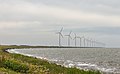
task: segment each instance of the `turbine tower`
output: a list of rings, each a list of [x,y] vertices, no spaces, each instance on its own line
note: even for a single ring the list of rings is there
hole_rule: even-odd
[[[63,30],[63,26],[60,31],[55,34],[58,34],[59,36],[59,43],[58,41],[60,47],[61,45],[61,36],[63,38],[62,32]]]
[[[86,47],[86,40],[84,36],[82,37],[83,39],[83,46]]]
[[[69,31],[71,32],[67,35],[64,35],[68,37],[68,46],[70,46],[70,39],[72,39],[71,35],[72,31]]]
[[[93,39],[92,41],[92,45],[94,48],[96,44],[95,43],[95,39]]]
[[[82,37],[76,37],[80,39],[79,42],[80,40],[79,44],[80,42],[80,48],[82,45]]]
[[[75,45],[76,47],[76,42],[77,38],[76,33],[74,33],[75,36],[73,40],[75,40]]]
[[[93,41],[94,40],[90,39],[90,47],[93,47]]]
[[[88,46],[88,47],[92,47],[92,39],[90,38],[88,38],[88,44],[87,42]]]
[[[90,39],[86,38],[86,47],[89,47],[89,40]]]

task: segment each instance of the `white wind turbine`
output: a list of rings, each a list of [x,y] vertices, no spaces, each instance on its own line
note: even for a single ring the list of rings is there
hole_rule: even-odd
[[[86,47],[89,47],[89,40],[90,39],[86,38]]]
[[[75,47],[76,45],[77,36],[75,32],[74,34],[75,36],[73,40],[75,40]]]
[[[95,47],[96,47],[96,40],[94,40],[96,39],[92,40],[92,46]]]
[[[98,47],[98,43],[95,39],[95,47]]]
[[[68,46],[70,46],[70,39],[72,39],[71,35],[72,31],[69,31],[71,32],[67,35],[64,35],[68,37]]]
[[[88,38],[88,47],[92,47],[92,39],[90,38]]]
[[[91,37],[90,42],[90,47],[93,47],[93,41]]]
[[[62,32],[63,30],[63,26],[60,31],[55,34],[58,34],[59,36],[59,46],[61,46],[61,36],[63,38]]]
[[[82,39],[83,37],[83,47],[86,47],[86,39],[83,35]]]
[[[80,39],[79,42],[80,40],[79,44],[80,42],[80,48],[82,45],[82,37],[78,37],[80,36],[76,37]]]

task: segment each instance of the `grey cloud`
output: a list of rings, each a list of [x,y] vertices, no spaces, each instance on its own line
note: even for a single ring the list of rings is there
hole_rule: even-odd
[[[105,14],[104,11],[99,12],[99,10],[98,9],[100,8],[94,8],[96,7],[97,4],[96,3],[100,1],[97,1],[93,2],[93,0],[90,1],[86,0],[87,1],[82,0],[78,1],[79,0],[75,0],[74,3],[68,4],[68,11],[65,5],[65,9],[61,9],[62,5],[63,4],[68,2],[69,3],[73,1],[59,1],[53,2],[53,0],[49,1],[51,0],[42,1],[40,0],[36,5],[36,2],[34,2],[39,0],[32,1],[34,0],[27,1],[29,0],[26,1],[22,0],[21,1],[17,0],[15,2],[13,1],[10,2],[10,1],[6,0],[0,3],[4,4],[0,6],[1,10],[0,15],[1,13],[0,17],[1,16],[0,20],[2,21],[3,20],[15,20],[34,21],[38,20],[39,21],[54,21],[52,20],[56,21],[59,20],[64,22],[64,20],[66,21],[69,20],[68,22],[72,21],[74,22],[82,20],[82,18],[88,18],[90,21],[92,19],[89,19],[90,17],[92,18],[92,16],[96,18],[96,16],[97,15],[97,16],[99,18],[97,19],[102,18],[98,15],[96,14],[98,13],[103,13]],[[76,9],[79,10],[84,9],[82,14],[78,11],[79,12],[72,12],[75,10],[70,8],[73,6],[75,8],[74,6],[77,6],[77,2],[81,4],[78,4],[78,7],[81,7]],[[45,7],[46,9],[45,10],[43,6],[39,6],[39,5],[43,4],[42,3],[46,5]],[[49,7],[49,5],[53,5],[51,6],[50,7],[51,10],[47,9],[46,7],[46,6]],[[86,16],[85,14],[84,13],[84,17],[82,15],[84,12],[87,12]],[[58,6],[58,2],[60,6],[56,7],[57,4]],[[93,7],[92,9],[94,10],[90,10],[91,8],[92,7]],[[50,4],[46,4],[46,2],[48,3]],[[98,10],[98,11],[93,11],[96,10]],[[95,15],[90,15],[93,14],[95,14]],[[88,6],[87,7],[87,8],[84,7]],[[103,17],[104,16],[103,14],[102,19]],[[74,19],[77,18],[79,19]],[[9,1],[7,2],[5,1]],[[43,12],[41,11],[43,10]],[[106,11],[108,12],[110,11]],[[88,14],[89,12],[90,14]],[[107,14],[108,14],[107,12],[106,15]],[[107,18],[109,18],[108,16]],[[111,18],[113,18],[112,16]],[[64,19],[62,18],[66,18]],[[7,8],[9,9],[6,9]],[[50,13],[47,13],[48,12]],[[42,14],[39,14],[40,13]],[[77,14],[79,15],[76,15]],[[88,23],[88,20],[87,21]],[[43,7],[43,9],[42,8]]]
[[[119,11],[120,7],[120,1],[118,0],[58,0],[60,1],[56,0],[43,0],[45,1],[41,0],[33,0],[35,1],[31,0],[28,0],[26,1],[34,3],[37,4],[35,3],[39,4],[41,2],[45,4],[50,5],[60,6],[61,8],[61,6],[66,8],[79,9],[85,11],[92,12],[101,13],[99,14],[113,15],[111,14],[116,15],[114,14],[120,15],[119,12],[120,14],[120,9]]]
[[[65,27],[64,31],[67,32],[68,32],[71,30],[75,31],[73,32],[86,33],[84,32],[92,33],[96,33],[99,35],[106,35],[106,37],[103,37],[103,40],[109,39],[105,42],[111,43],[108,41],[111,40],[112,39],[114,43],[117,42],[118,42],[117,44],[119,45],[119,41],[118,40],[120,33],[120,24],[119,20],[120,16],[120,0],[0,0],[0,22],[3,21],[8,22],[8,24],[10,27],[3,26],[5,24],[0,24],[0,33],[3,34],[2,38],[3,42],[7,42],[9,41],[14,37],[16,37],[15,41],[14,38],[13,41],[13,42],[17,43],[17,42],[21,41],[21,43],[25,43],[24,38],[27,39],[32,42],[32,41],[36,43],[35,41],[41,41],[40,37],[42,33],[40,32],[46,32],[44,31],[51,32],[55,32],[61,28],[61,27]],[[27,23],[20,24],[20,26],[14,27],[12,25],[9,25],[9,20],[10,21],[17,22],[31,22],[26,24]],[[36,38],[38,39],[32,39],[34,38],[34,34],[38,34],[40,35]],[[22,36],[23,39],[19,40],[20,39],[19,34],[23,33],[21,34],[25,33]],[[46,37],[46,39],[49,39],[49,36],[45,35],[47,36],[43,36],[43,41],[45,40],[44,37]],[[42,24],[36,23],[31,23],[35,21],[42,22]],[[83,17],[79,11],[81,11],[86,14],[83,15]],[[42,4],[45,5],[46,9],[45,10],[43,6],[42,8]],[[89,15],[94,14],[98,16],[91,16]],[[44,12],[40,11],[39,10],[40,7]],[[31,38],[27,36],[29,34],[31,36],[33,37]],[[14,33],[14,36],[12,36],[12,33]],[[5,27],[3,28],[1,28],[1,26]],[[112,46],[112,44],[108,45],[111,46]],[[111,38],[109,38],[110,35]],[[116,38],[116,39],[114,38],[115,36]],[[7,38],[8,40],[8,41],[6,40]],[[87,21],[86,19],[87,17]],[[113,23],[112,21],[113,19]],[[117,26],[116,24],[117,22]]]
[[[88,27],[84,28],[77,28],[73,30],[76,32],[80,32],[87,33],[85,32],[90,33],[95,33],[109,35],[120,35],[120,27]]]

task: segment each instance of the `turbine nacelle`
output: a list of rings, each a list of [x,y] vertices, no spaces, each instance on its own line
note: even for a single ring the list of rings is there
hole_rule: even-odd
[[[68,46],[70,46],[70,39],[72,39],[71,35],[72,31],[69,31],[71,32],[67,35],[64,35],[68,37]]]
[[[72,31],[69,31],[71,32],[67,35],[64,36],[67,36],[72,39],[71,35]]]
[[[61,32],[57,32],[56,34],[58,34],[63,38],[64,37]]]
[[[77,37],[76,33],[74,33],[74,37],[73,39],[74,41]]]

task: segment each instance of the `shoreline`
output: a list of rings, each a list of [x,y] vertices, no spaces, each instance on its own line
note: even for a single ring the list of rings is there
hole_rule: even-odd
[[[39,59],[45,60],[51,63],[56,63],[57,65],[60,65],[66,67],[66,68],[73,68],[73,67],[76,67],[77,69],[84,70],[84,71],[93,70],[93,71],[100,71],[101,73],[103,73],[103,74],[108,74],[109,73],[109,74],[114,74],[114,72],[109,72],[109,71],[102,71],[103,68],[98,67],[96,64],[90,64],[90,63],[82,63],[82,62],[79,62],[79,64],[81,64],[84,67],[85,64],[86,66],[92,66],[95,65],[97,67],[96,69],[85,69],[75,66],[76,64],[74,64],[74,66],[72,66],[73,64],[71,64],[71,66],[58,63],[60,62],[60,60],[57,60],[55,59],[53,60],[53,59],[49,59],[47,57],[40,57],[40,56],[30,55],[30,54],[20,53],[21,52],[13,51],[14,49],[9,49],[7,50],[8,53],[15,53],[15,54],[20,54],[25,56],[33,57],[33,58],[38,58]],[[28,48],[28,50],[33,48]],[[71,61],[71,60],[67,60],[67,61]],[[97,68],[99,68],[99,70],[97,70]],[[20,50],[22,50],[21,48]],[[19,50],[19,49],[16,49]],[[11,50],[13,50],[11,51]],[[66,63],[64,62],[64,63]],[[23,49],[24,50],[24,49]],[[62,61],[61,61],[62,62]],[[105,68],[104,68],[105,69]],[[107,69],[106,69],[107,70]]]
[[[2,49],[4,53],[5,53],[16,56],[16,55],[20,55],[20,56],[25,57],[31,58],[36,60],[36,58],[37,57],[30,57],[18,54],[12,54],[7,52],[7,50],[11,49],[15,49],[26,48],[38,48],[38,45],[37,47],[35,46],[23,46],[25,47],[21,46],[23,47],[17,46],[18,47],[14,46],[15,47],[10,46],[10,48],[6,48]],[[90,74],[94,73],[95,74],[100,74],[100,72],[96,71],[85,71],[76,69],[76,68],[65,68],[61,66],[56,64],[55,68],[56,67],[57,68],[58,67],[64,70],[65,69],[67,73],[67,69],[69,71],[71,69],[71,71],[74,70],[72,71],[76,70],[75,73],[78,72],[79,73],[80,72],[84,72],[86,74],[89,72]],[[43,59],[38,59],[37,60],[43,61],[46,62],[50,62]],[[47,65],[50,65],[51,63],[51,67],[52,66],[51,62],[50,64]],[[38,62],[40,61],[36,61]],[[53,64],[54,66],[54,63]],[[56,70],[55,69],[55,71],[56,71]],[[73,72],[71,72],[71,73],[72,73]],[[50,72],[50,74],[51,74],[51,73]],[[63,74],[64,74],[64,73],[63,72]],[[65,72],[65,74],[66,74],[66,73]],[[18,56],[18,57],[19,57],[19,56]]]

